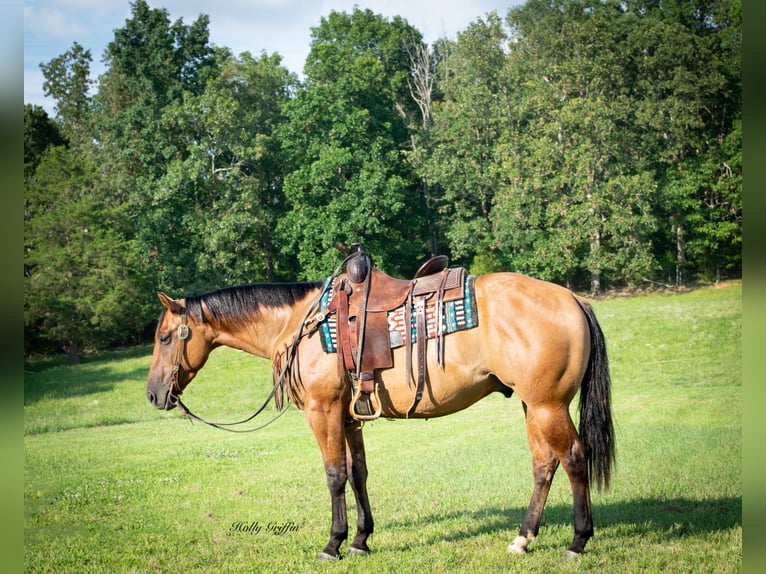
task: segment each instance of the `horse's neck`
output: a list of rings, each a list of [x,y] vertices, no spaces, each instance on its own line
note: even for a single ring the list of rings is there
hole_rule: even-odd
[[[303,301],[296,303],[293,307],[270,308],[263,308],[258,313],[253,313],[250,319],[237,325],[218,327],[215,341],[215,345],[224,345],[250,353],[257,356],[272,359],[278,350],[282,350],[287,343],[292,340],[300,326],[309,307],[318,295],[310,295]]]

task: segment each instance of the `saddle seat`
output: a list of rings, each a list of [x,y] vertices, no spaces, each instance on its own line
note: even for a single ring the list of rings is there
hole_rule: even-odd
[[[455,268],[449,269],[445,267],[438,271],[424,276],[416,276],[411,280],[403,280],[392,277],[377,268],[372,268],[369,291],[366,306],[367,313],[389,311],[396,309],[404,304],[410,295],[414,298],[423,297],[427,298],[438,293],[441,289],[444,293],[444,301],[462,297],[464,273],[464,268]],[[354,288],[354,293],[358,293],[364,289],[364,284],[356,284]]]

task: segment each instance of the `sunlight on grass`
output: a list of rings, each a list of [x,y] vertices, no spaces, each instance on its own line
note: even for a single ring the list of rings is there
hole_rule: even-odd
[[[376,421],[365,426],[371,500],[376,523],[371,556],[330,565],[336,572],[583,572],[739,572],[742,557],[741,490],[741,284],[680,294],[598,300],[594,305],[606,335],[612,368],[618,459],[612,491],[592,494],[596,533],[582,558],[573,562],[561,558],[572,537],[572,499],[566,475],[559,469],[551,491],[539,535],[524,558],[508,556],[504,549],[515,536],[526,509],[532,485],[531,464],[520,400],[493,395],[456,415],[427,421]],[[149,358],[147,354],[93,361],[76,367],[55,366],[27,372],[25,383],[25,568],[31,572],[301,572],[328,571],[314,560],[329,535],[329,497],[319,451],[302,413],[293,409],[275,424],[252,435],[232,435],[184,420],[178,413],[155,411],[144,397]],[[271,385],[270,363],[229,349],[218,349],[185,395],[191,408],[213,418],[236,419],[248,414],[263,401]],[[289,523],[296,528],[278,536],[268,526]],[[356,508],[349,493],[349,518],[353,529]],[[235,524],[259,526],[245,531]]]

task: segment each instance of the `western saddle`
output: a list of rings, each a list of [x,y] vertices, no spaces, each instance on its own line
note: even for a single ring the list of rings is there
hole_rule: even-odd
[[[426,354],[428,334],[426,306],[435,304],[435,324],[436,358],[440,367],[444,368],[444,303],[462,298],[464,293],[465,268],[447,268],[447,256],[435,256],[422,265],[412,280],[396,279],[375,268],[358,243],[355,252],[346,259],[346,273],[337,276],[333,282],[331,298],[327,311],[336,314],[338,367],[340,375],[348,374],[353,388],[350,415],[357,420],[373,420],[380,416],[382,410],[374,371],[393,367],[393,347],[403,344],[406,349],[406,369],[409,384],[415,379],[415,392],[413,401],[407,412],[408,417],[414,412],[422,396],[427,376],[427,363]],[[404,306],[405,335],[402,342],[392,342],[389,330],[388,313]],[[417,373],[413,378],[412,367],[413,342],[417,348]]]

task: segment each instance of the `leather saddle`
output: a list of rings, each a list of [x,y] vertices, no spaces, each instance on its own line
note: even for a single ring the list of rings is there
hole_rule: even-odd
[[[405,335],[403,343],[406,349],[406,370],[410,383],[415,379],[415,396],[407,414],[411,416],[422,396],[427,376],[426,361],[427,330],[426,305],[435,305],[436,353],[438,364],[444,367],[444,352],[443,311],[445,302],[456,300],[464,296],[465,268],[447,268],[447,256],[434,256],[422,265],[412,280],[397,279],[372,266],[370,258],[360,248],[346,260],[346,273],[338,276],[333,285],[332,298],[327,310],[336,313],[339,371],[341,375],[347,373],[353,385],[353,396],[350,407],[350,415],[358,420],[372,420],[380,416],[381,406],[377,395],[376,370],[391,368],[393,364],[393,353],[389,332],[388,313],[404,306],[405,325],[415,325],[414,337]],[[413,378],[412,367],[413,342],[417,345],[417,373]]]

